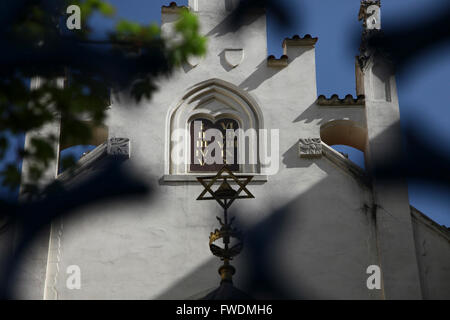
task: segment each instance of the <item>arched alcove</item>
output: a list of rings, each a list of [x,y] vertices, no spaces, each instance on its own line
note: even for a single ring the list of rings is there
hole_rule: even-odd
[[[350,120],[333,120],[322,125],[320,130],[321,140],[328,145],[337,151],[348,157],[348,159],[363,168],[365,167],[364,162],[364,157],[366,149],[367,137],[367,129],[358,123]]]
[[[349,120],[333,120],[322,125],[320,129],[320,133],[322,141],[331,146],[334,145],[345,145],[350,146],[359,150],[365,152],[367,137],[367,129],[361,125],[353,121]]]
[[[166,143],[165,174],[170,175],[177,175],[196,174],[190,171],[191,154],[190,131],[191,122],[197,119],[207,119],[213,123],[217,122],[224,119],[229,119],[235,121],[244,132],[250,132],[250,129],[254,129],[256,133],[263,128],[263,119],[261,111],[255,99],[249,94],[238,87],[228,82],[218,79],[212,79],[198,83],[190,88],[186,92],[169,110],[166,125]],[[247,163],[245,164],[240,164],[239,172],[252,173],[260,173],[259,163],[253,164]],[[256,153],[256,158],[259,153],[259,148],[265,148],[259,141],[256,134],[257,140],[252,142],[251,139],[246,140],[248,144],[246,147]]]

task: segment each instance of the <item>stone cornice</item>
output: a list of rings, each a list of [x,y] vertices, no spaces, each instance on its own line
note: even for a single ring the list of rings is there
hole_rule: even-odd
[[[175,14],[180,12],[180,10],[188,10],[190,9],[186,6],[178,6],[176,2],[171,2],[168,6],[164,6],[164,4],[161,8],[161,12],[164,13]]]
[[[318,97],[317,104],[321,106],[341,106],[339,107],[348,106],[364,106],[365,104],[365,96],[363,95],[359,95],[356,99],[351,95],[346,95],[344,99],[340,99],[338,95],[334,93],[330,98],[326,98],[323,94]]]
[[[283,48],[287,46],[310,46],[314,47],[318,40],[317,36],[313,38],[310,34],[306,34],[303,38],[298,35],[294,35],[292,38],[285,38],[282,44]]]
[[[288,57],[287,55],[283,55],[279,58],[277,59],[274,55],[270,55],[267,59],[267,66],[270,67],[278,67],[280,68],[288,66]]]

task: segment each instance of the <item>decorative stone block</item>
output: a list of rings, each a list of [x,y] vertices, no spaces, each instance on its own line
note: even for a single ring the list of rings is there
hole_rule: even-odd
[[[111,138],[108,140],[107,149],[107,154],[110,155],[121,156],[129,158],[130,156],[130,140],[127,138]]]
[[[322,148],[321,139],[319,138],[305,138],[299,140],[299,156],[302,158],[317,158],[322,156]]]
[[[242,49],[225,49],[225,51],[224,53],[226,62],[228,63],[231,68],[234,68],[241,64],[244,59],[244,50]]]

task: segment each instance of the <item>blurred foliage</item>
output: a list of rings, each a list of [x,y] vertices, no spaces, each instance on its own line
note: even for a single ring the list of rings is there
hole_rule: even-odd
[[[61,120],[64,133],[62,137],[40,134],[27,141],[28,148],[16,150],[16,158],[0,172],[0,180],[3,186],[16,189],[22,179],[16,165],[23,158],[29,159],[28,176],[22,178],[24,192],[34,192],[44,172],[57,157],[53,146],[60,139],[76,144],[85,144],[92,137],[92,127],[103,124],[112,89],[117,92],[126,91],[135,99],[149,98],[157,88],[154,82],[155,77],[170,74],[173,69],[185,62],[188,56],[206,54],[206,39],[199,34],[199,24],[197,18],[186,9],[180,9],[180,18],[170,39],[162,38],[160,27],[156,24],[144,25],[118,18],[114,7],[102,0],[15,0],[1,5],[0,22],[0,37],[3,47],[0,57],[0,162],[4,157],[9,145],[5,131],[15,135],[38,130]],[[106,39],[100,41],[92,39],[92,31],[89,25],[90,18],[95,12],[115,21],[115,30],[109,33]],[[65,23],[70,16],[66,11],[70,5],[78,5],[81,10],[81,30],[68,30]],[[74,165],[73,159],[63,159],[63,168]],[[30,90],[30,80],[38,78],[40,83]],[[89,124],[83,121],[89,119]]]

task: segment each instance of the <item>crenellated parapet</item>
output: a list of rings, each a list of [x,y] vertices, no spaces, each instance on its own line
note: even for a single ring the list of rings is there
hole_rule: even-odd
[[[277,58],[273,55],[270,55],[267,59],[267,66],[270,67],[279,68],[283,68],[288,66],[288,57],[287,55],[283,55],[279,58]]]
[[[288,66],[289,62],[289,58],[294,59],[298,56],[301,51],[308,47],[313,48],[319,39],[316,37],[313,38],[311,35],[307,34],[303,37],[298,36],[300,35],[295,35],[291,38],[285,38],[282,44],[283,50],[283,54],[280,58],[276,58],[274,55],[270,55],[267,59],[267,66],[274,68],[283,68]]]
[[[304,52],[314,50],[315,45],[319,39],[317,37],[313,37],[307,33],[306,35],[302,37],[298,35],[295,35],[291,38],[285,38],[282,44],[283,50],[283,55],[288,57],[287,61],[283,60],[286,59],[282,57],[280,61],[275,64],[280,65],[293,62],[297,57],[301,56]]]
[[[309,34],[307,34],[303,37],[298,36],[300,35],[295,35],[291,38],[285,38],[282,44],[283,48],[289,47],[300,46],[309,46],[314,47],[318,40],[318,38],[317,37],[313,37]]]
[[[321,95],[318,97],[317,104],[321,106],[338,106],[342,107],[347,106],[361,106],[365,105],[365,96],[363,95],[359,95],[356,99],[350,94],[346,95],[344,99],[340,99],[338,95],[336,93],[329,98],[328,99],[325,95]]]
[[[161,12],[164,14],[175,14],[180,12],[180,10],[188,10],[190,9],[186,6],[178,6],[176,2],[172,2],[167,6],[163,5],[161,8]]]

